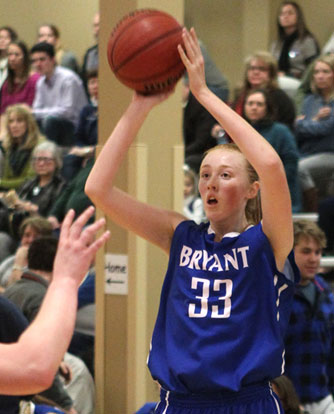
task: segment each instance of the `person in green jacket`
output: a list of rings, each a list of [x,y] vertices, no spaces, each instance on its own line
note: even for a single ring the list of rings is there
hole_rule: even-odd
[[[25,180],[34,176],[34,171],[31,163],[32,151],[37,145],[46,139],[40,133],[36,122],[28,106],[21,104],[9,106],[6,111],[6,131],[1,146],[1,159],[0,164],[1,168],[0,181],[0,187],[2,191],[16,189],[22,185]]]

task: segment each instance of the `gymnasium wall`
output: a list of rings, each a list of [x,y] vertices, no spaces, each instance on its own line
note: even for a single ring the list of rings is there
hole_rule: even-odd
[[[276,35],[276,16],[281,0],[185,0],[185,23],[187,27],[194,26],[202,40],[206,45],[212,57],[220,69],[226,76],[230,82],[232,90],[243,77],[243,63],[246,56],[256,50],[261,49],[267,50]],[[334,13],[334,0],[304,0],[298,1],[304,12],[307,25],[317,38],[321,47],[325,44],[334,29],[333,17]]]
[[[99,6],[98,0],[61,0],[57,1],[39,0],[0,0],[0,26],[7,25],[12,26],[18,33],[19,37],[25,41],[31,47],[36,41],[36,36],[39,25],[43,23],[53,23],[60,29],[62,43],[64,47],[74,52],[80,64],[81,64],[84,53],[89,46],[93,45],[95,41],[92,34],[92,19]]]

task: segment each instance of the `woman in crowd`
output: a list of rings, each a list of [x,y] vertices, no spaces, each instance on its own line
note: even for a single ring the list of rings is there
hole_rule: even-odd
[[[23,104],[17,104],[7,108],[6,113],[6,132],[2,144],[3,155],[2,166],[2,172],[0,182],[0,187],[4,190],[16,189],[21,186],[26,179],[32,177],[34,174],[31,163],[32,152],[36,145],[44,139],[40,134],[37,124],[28,107]]]
[[[60,41],[60,33],[59,28],[52,24],[44,24],[39,27],[38,32],[38,42],[46,42],[51,44],[54,46],[56,55],[55,56],[57,64],[72,70],[78,73],[79,69],[79,66],[75,56],[72,51],[64,50]]]
[[[8,106],[18,103],[24,103],[31,107],[35,96],[36,83],[40,75],[39,74],[30,72],[30,59],[29,52],[25,43],[21,41],[15,41],[10,44],[8,48],[8,74],[7,79],[4,83],[1,91],[0,112],[1,116],[3,114]]]
[[[280,74],[290,76],[296,78],[301,78],[307,66],[319,53],[319,48],[316,39],[306,26],[302,10],[298,4],[292,1],[284,1],[280,6],[277,21],[277,26],[278,34],[277,39],[273,44],[271,48],[271,52],[277,60]]]
[[[278,87],[277,76],[277,64],[271,53],[260,51],[253,54],[247,58],[246,63],[243,86],[233,105],[234,108],[239,115],[242,115],[246,96],[250,91],[261,88],[266,90],[268,95],[268,99],[273,110],[273,120],[283,123],[292,129],[295,118],[295,111],[294,104],[290,97],[281,89]]]
[[[9,44],[17,39],[17,35],[16,33],[11,27],[7,26],[4,26],[0,27],[0,90],[2,86],[7,77],[7,64],[8,66],[7,52]]]
[[[273,120],[271,103],[268,99],[267,91],[259,89],[260,90],[251,91],[246,97],[244,108],[244,117],[273,147],[280,157],[283,163],[287,177],[292,203],[293,212],[299,212],[301,207],[300,192],[298,178],[298,165],[299,155],[295,139],[289,128],[285,125]]]
[[[24,183],[22,187],[18,191],[18,198],[15,204],[17,210],[33,214],[37,213],[43,217],[47,217],[53,205],[66,184],[64,178],[60,175],[60,171],[62,164],[62,158],[59,150],[55,143],[46,141],[36,146],[32,154],[32,163],[35,176]]]
[[[321,198],[327,194],[329,185],[334,173],[334,60],[333,56],[324,56],[318,58],[315,62],[312,77],[311,87],[312,93],[306,96],[303,102],[301,111],[301,115],[297,118],[295,126],[297,142],[302,158],[299,162],[299,176],[304,198],[304,207],[305,211],[317,211],[317,192]]]
[[[39,237],[50,236],[52,235],[52,226],[47,219],[38,216],[26,218],[21,224],[19,231],[19,245],[15,254],[8,257],[0,263],[0,286],[6,287],[9,282],[9,280],[14,281],[19,279],[23,270],[27,263],[27,252],[32,241]]]

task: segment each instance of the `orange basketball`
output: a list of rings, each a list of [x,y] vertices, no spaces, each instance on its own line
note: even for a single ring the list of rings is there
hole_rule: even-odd
[[[185,69],[178,52],[177,45],[182,43],[182,26],[170,15],[162,11],[151,9],[138,9],[125,16],[112,31],[108,44],[108,62],[116,77],[125,85],[143,94],[153,94],[172,89],[177,81],[182,77]]]

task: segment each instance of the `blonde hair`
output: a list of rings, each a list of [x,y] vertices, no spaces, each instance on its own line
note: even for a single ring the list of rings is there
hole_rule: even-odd
[[[256,197],[249,199],[246,205],[245,212],[246,218],[249,224],[257,224],[261,221],[262,215],[260,199],[260,195],[258,191]],[[233,143],[229,143],[218,145],[212,148],[205,152],[204,156],[214,151],[219,150],[237,152],[243,155],[243,154],[237,145]],[[246,157],[244,157],[246,164],[246,170],[250,184],[255,183],[253,182],[259,181],[259,177],[253,166],[249,162]]]
[[[317,224],[309,220],[298,220],[294,222],[294,247],[299,243],[301,238],[312,239],[316,242],[321,249],[325,248],[327,243],[325,234],[320,228]]]
[[[17,117],[22,118],[25,122],[27,126],[27,136],[25,142],[22,144],[21,149],[30,149],[34,148],[40,138],[40,134],[37,123],[28,106],[24,104],[17,104],[8,107],[6,111],[6,132],[3,141],[3,146],[6,151],[13,146],[13,139],[10,133],[9,124],[9,119],[10,115],[14,113]]]
[[[334,75],[334,57],[330,55],[326,55],[318,57],[315,61],[314,61],[312,73],[311,86],[311,90],[314,94],[318,94],[321,95],[321,91],[317,88],[315,83],[314,78],[315,67],[318,62],[320,62],[328,65],[333,73]],[[331,94],[329,98],[329,100],[333,100],[334,98],[334,86]]]

